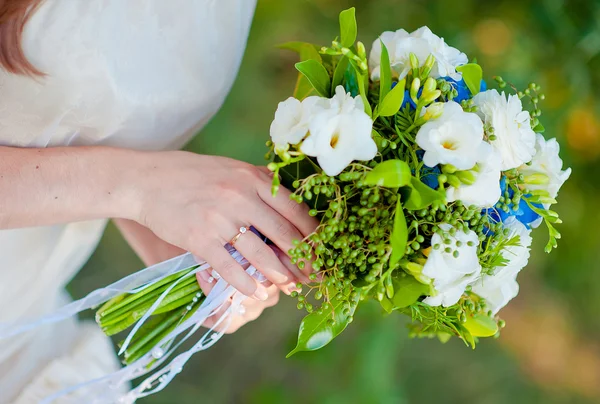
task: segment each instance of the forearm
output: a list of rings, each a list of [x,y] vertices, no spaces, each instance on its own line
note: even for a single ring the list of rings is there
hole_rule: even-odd
[[[127,186],[127,178],[134,170],[138,152],[128,150],[102,147],[69,147],[38,149],[0,147],[0,229],[37,226],[112,217],[134,218],[136,212],[134,189]]]
[[[149,229],[134,221],[123,219],[115,219],[114,222],[119,229],[126,240],[142,261],[148,266],[164,261],[184,253],[185,251],[164,241],[157,236]]]

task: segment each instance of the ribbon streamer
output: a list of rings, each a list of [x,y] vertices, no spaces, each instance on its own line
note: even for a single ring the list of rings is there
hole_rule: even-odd
[[[240,293],[223,279],[219,280],[193,315],[180,324],[160,341],[152,350],[133,363],[105,376],[84,382],[64,389],[44,399],[41,403],[50,404],[60,398],[65,402],[81,403],[81,398],[68,398],[70,394],[81,390],[85,391],[86,403],[97,404],[119,403],[132,404],[138,399],[155,393],[165,388],[181,370],[194,353],[211,348],[225,333],[216,329],[227,329],[233,315],[240,311],[240,307],[246,297]],[[37,319],[16,323],[0,323],[0,339],[9,338],[47,324],[55,323],[73,316],[85,310],[91,309],[123,293],[136,293],[177,272],[195,267],[187,276],[194,276],[197,272],[211,268],[206,262],[196,260],[190,253],[182,255],[139,271],[103,288],[97,289],[81,299],[66,305],[54,312]],[[216,322],[213,327],[204,333],[190,349],[177,355],[164,365],[178,347],[195,333],[208,318],[214,315],[230,302],[232,302]],[[127,337],[120,353],[124,351],[138,330],[157,308],[176,283],[174,282],[157,300],[143,317],[136,324]],[[242,265],[249,264],[235,249],[227,249],[235,260]],[[261,282],[266,278],[250,265],[245,271]],[[147,374],[150,375],[134,388],[130,390],[130,382]]]

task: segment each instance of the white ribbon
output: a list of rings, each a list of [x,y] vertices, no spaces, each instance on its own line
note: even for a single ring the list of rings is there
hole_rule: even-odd
[[[44,399],[42,404],[49,404],[60,398],[67,400],[69,394],[81,389],[85,389],[86,402],[96,404],[120,403],[129,404],[133,403],[139,398],[153,394],[164,389],[181,370],[194,353],[208,349],[220,339],[223,333],[216,328],[226,330],[234,314],[238,313],[245,297],[223,279],[219,280],[194,314],[180,324],[160,341],[152,350],[133,363],[105,376],[66,388]],[[124,293],[136,293],[177,272],[195,267],[186,277],[193,276],[198,272],[211,267],[205,262],[199,262],[188,253],[144,269],[103,288],[95,290],[83,298],[64,306],[56,311],[35,320],[10,324],[0,323],[0,339],[12,337],[43,325],[57,322],[73,316],[82,311],[96,307],[114,297]],[[161,367],[181,344],[193,335],[208,318],[214,315],[230,301],[232,302],[209,331],[204,333],[192,348],[176,356],[167,364]],[[143,324],[157,308],[176,283],[175,281],[159,298],[136,324],[127,337],[119,354],[125,350],[135,334]],[[129,388],[130,382],[146,374],[151,374],[137,386],[126,393],[122,392],[125,388]],[[230,253],[242,266],[249,263],[236,251],[231,248]],[[261,281],[265,278],[251,266],[245,271]],[[80,399],[71,399],[71,402],[80,402]]]

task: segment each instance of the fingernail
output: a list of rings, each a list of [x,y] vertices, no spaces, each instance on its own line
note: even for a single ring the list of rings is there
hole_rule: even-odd
[[[268,298],[268,293],[266,289],[262,286],[258,286],[254,294],[254,297],[259,300],[264,301],[266,301]]]
[[[210,277],[206,270],[202,270],[197,273],[200,278],[206,282],[208,282]]]

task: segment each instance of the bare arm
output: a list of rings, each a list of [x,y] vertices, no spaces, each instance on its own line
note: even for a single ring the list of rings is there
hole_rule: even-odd
[[[103,147],[80,147],[37,149],[27,149],[0,147],[0,229],[45,225],[101,218],[119,218],[132,220],[147,228],[161,240],[203,258],[224,278],[244,294],[263,300],[269,298],[265,288],[257,284],[227,252],[223,247],[238,231],[241,226],[253,225],[278,246],[281,251],[289,251],[294,245],[292,240],[304,238],[314,230],[318,221],[308,215],[308,207],[290,201],[288,191],[282,188],[276,198],[271,195],[271,177],[253,165],[222,157],[206,156],[185,152],[145,152]],[[248,232],[236,242],[236,249],[274,284],[281,286],[309,278],[294,266],[282,263],[273,250],[252,232]]]
[[[114,222],[119,229],[123,236],[145,265],[149,266],[169,259],[175,257],[184,253],[185,251],[171,244],[165,242],[158,237],[149,229],[132,220],[124,219],[115,219]]]
[[[136,206],[133,191],[125,186],[129,171],[127,161],[131,161],[136,152],[121,149],[100,147],[70,147],[35,149],[0,147],[0,229],[4,229],[45,225],[111,217],[135,217]]]

